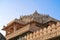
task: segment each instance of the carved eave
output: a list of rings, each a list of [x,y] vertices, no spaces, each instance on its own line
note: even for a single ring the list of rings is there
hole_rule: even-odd
[[[21,25],[19,26],[24,26],[24,25],[15,21],[12,21],[8,23],[7,26],[2,26],[5,27],[1,30],[6,30],[13,27],[12,26],[12,25],[17,24]]]
[[[5,27],[1,30],[7,30],[9,27],[10,26],[14,24],[16,22],[12,21],[8,23],[7,26],[2,26]]]

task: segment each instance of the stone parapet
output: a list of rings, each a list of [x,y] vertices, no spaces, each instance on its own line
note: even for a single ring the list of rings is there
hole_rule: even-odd
[[[22,37],[27,40],[47,40],[47,39],[55,37],[60,35],[60,23],[58,21],[56,25],[52,24],[53,25],[46,27],[48,28],[41,29],[33,33],[29,34],[27,34],[27,36]]]

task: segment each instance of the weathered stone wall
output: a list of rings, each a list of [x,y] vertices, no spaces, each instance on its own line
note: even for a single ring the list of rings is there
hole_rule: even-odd
[[[27,36],[21,37],[24,38],[26,40],[45,40],[50,38],[55,37],[60,35],[60,23],[58,21],[56,25],[52,24],[53,25],[46,27],[48,28],[40,29],[40,30],[30,34],[25,35]],[[23,39],[22,38],[22,40],[23,40]]]

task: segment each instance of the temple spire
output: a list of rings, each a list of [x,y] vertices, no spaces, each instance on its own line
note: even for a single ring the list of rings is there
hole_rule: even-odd
[[[36,13],[38,13],[36,9],[35,12]]]
[[[34,13],[32,14],[34,15],[39,15],[39,14],[36,9]]]

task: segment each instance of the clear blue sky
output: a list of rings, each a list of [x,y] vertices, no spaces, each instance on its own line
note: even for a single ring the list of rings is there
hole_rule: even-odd
[[[3,25],[5,25],[10,21],[16,18],[20,18],[18,17],[22,15],[32,14],[36,9],[39,13],[44,14],[48,14],[53,17],[60,20],[60,0],[0,0],[0,31],[3,35],[5,32],[1,30]]]

